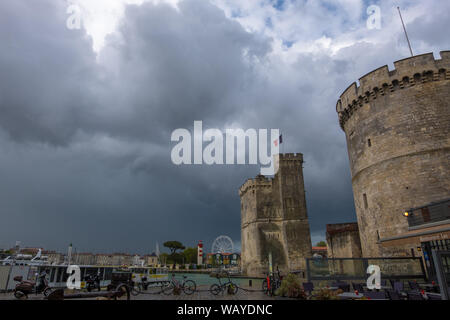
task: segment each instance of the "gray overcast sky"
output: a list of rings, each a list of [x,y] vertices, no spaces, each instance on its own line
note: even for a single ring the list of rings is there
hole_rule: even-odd
[[[174,166],[170,159],[172,130],[179,128],[192,129],[194,120],[202,120],[205,128],[280,128],[284,134],[283,152],[302,152],[305,157],[304,169],[308,208],[313,242],[322,240],[326,223],[355,221],[350,175],[344,135],[338,125],[335,104],[342,91],[366,72],[409,56],[396,9],[401,4],[415,53],[437,52],[449,49],[450,2],[438,0],[418,1],[305,0],[289,1],[196,0],[168,1],[122,0],[113,1],[95,0],[1,0],[0,9],[0,247],[11,247],[17,239],[25,245],[64,250],[71,241],[78,251],[124,251],[144,253],[154,251],[156,241],[177,240],[191,246],[204,239],[208,251],[214,238],[225,233],[240,245],[240,201],[237,188],[248,178],[258,174],[259,166]],[[66,28],[69,3],[79,3],[83,24],[79,31]],[[372,3],[381,7],[381,29],[366,28],[367,8]]]

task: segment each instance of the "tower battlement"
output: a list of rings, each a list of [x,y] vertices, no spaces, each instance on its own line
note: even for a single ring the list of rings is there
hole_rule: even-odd
[[[304,162],[303,161],[303,154],[301,153],[286,153],[284,154],[280,154],[278,155],[280,160],[295,160]]]
[[[254,190],[264,188],[271,188],[273,183],[273,178],[269,178],[263,175],[259,175],[253,179],[249,179],[240,187],[239,192],[240,196],[244,195],[248,190]],[[285,154],[279,154],[274,156],[276,160],[281,162],[288,161],[299,161],[303,163],[303,153],[287,153]]]
[[[240,187],[239,192],[240,196],[242,197],[247,191],[265,188],[271,188],[273,179],[272,178],[268,178],[262,175],[258,175],[257,177],[253,179],[249,179]]]
[[[434,59],[433,53],[429,53],[404,59],[394,62],[394,69],[390,71],[387,65],[370,72],[359,79],[359,85],[355,82],[350,85],[342,94],[336,105],[336,110],[339,116],[339,120],[342,130],[346,122],[354,113],[358,108],[364,104],[395,91],[422,84],[427,82],[440,81],[446,81],[450,80],[450,51],[440,51],[441,59]]]

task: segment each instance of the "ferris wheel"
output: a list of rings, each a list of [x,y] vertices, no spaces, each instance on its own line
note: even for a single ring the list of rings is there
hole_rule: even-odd
[[[230,237],[223,235],[221,235],[215,239],[212,245],[212,253],[233,253],[234,248],[232,239]]]

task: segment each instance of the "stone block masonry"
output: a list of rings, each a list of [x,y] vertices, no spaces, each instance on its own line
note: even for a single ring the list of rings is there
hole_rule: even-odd
[[[278,159],[279,169],[273,179],[260,175],[254,179],[250,179],[240,188],[239,192],[241,199],[241,240],[242,244],[241,261],[243,272],[250,276],[261,276],[269,271],[269,251],[272,255],[272,259],[274,270],[277,266],[284,273],[290,271],[305,270],[305,258],[312,256],[312,250],[309,225],[307,214],[303,174],[303,154],[280,154]]]
[[[362,77],[359,86],[354,83],[344,91],[337,103],[336,109],[341,127],[345,131],[351,170],[354,198],[360,232],[363,257],[390,256],[405,256],[411,254],[411,245],[392,248],[386,248],[380,245],[380,240],[400,235],[408,231],[407,221],[402,214],[407,209],[450,198],[450,51],[440,52],[441,59],[435,59],[431,53],[412,57],[394,63],[395,69],[390,71],[386,65]]]

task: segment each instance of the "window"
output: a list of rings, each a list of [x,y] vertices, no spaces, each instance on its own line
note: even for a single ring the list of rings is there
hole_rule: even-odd
[[[105,268],[101,268],[99,269],[100,275],[99,275],[101,280],[104,280]]]
[[[112,278],[112,268],[105,268],[105,273],[104,280],[111,280]]]
[[[368,147],[371,147],[372,146],[371,139],[368,139]]]
[[[69,276],[69,274],[67,272],[67,267],[62,269],[65,271],[63,272],[61,282],[62,282],[66,283]],[[80,278],[83,279],[83,277]],[[84,268],[79,268],[82,269]],[[81,275],[82,277],[82,272]]]
[[[295,204],[293,199],[291,198],[285,198],[285,207],[287,208],[291,208],[295,207]]]
[[[54,282],[55,278],[55,275],[57,268],[53,268],[51,269],[50,282]]]
[[[363,194],[363,200],[365,209],[368,209],[368,204],[367,195],[365,194]]]
[[[62,282],[62,278],[64,273],[65,273],[66,269],[67,268],[62,267],[58,268],[58,270],[57,278],[56,282]]]
[[[430,212],[428,207],[426,207],[421,209],[422,216],[424,223],[427,223],[431,221],[431,217]]]

